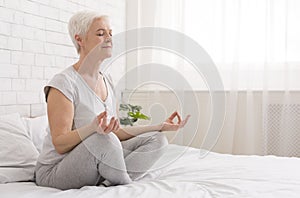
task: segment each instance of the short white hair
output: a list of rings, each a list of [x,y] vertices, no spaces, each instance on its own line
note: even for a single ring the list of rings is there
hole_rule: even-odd
[[[85,36],[88,31],[92,23],[95,19],[102,18],[108,18],[108,16],[106,15],[100,15],[99,13],[92,11],[82,11],[75,13],[70,19],[68,25],[69,34],[74,45],[75,45],[78,55],[80,51],[80,47],[77,42],[75,38],[75,34]]]

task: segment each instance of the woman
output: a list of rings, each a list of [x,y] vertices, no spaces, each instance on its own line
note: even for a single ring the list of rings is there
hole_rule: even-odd
[[[97,185],[101,184],[105,186],[124,184],[128,184],[142,176],[162,155],[168,143],[162,131],[174,131],[184,126],[189,118],[182,121],[179,115],[176,111],[162,124],[155,126],[140,126],[120,128],[117,114],[116,103],[113,93],[113,88],[106,77],[100,71],[100,66],[103,60],[111,56],[112,44],[112,34],[107,16],[101,16],[93,12],[79,12],[72,17],[69,22],[69,33],[80,57],[78,62],[56,75],[44,89],[47,105],[47,110],[49,123],[48,134],[45,139],[42,151],[37,162],[35,174],[37,185],[63,189],[80,188],[87,185]],[[172,121],[176,116],[178,120],[176,124]]]

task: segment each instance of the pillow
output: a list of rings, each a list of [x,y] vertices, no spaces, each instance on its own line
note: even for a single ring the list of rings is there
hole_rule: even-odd
[[[43,145],[44,139],[47,134],[48,120],[47,115],[42,115],[44,116],[41,116],[33,118],[23,118],[24,121],[27,128],[28,133],[33,143],[39,152],[40,154]]]
[[[0,183],[14,182],[21,181],[32,181],[34,178],[34,171],[37,159],[39,154],[37,150],[33,144],[27,132],[24,124],[21,119],[20,114],[16,113],[14,114],[4,115],[0,116]]]

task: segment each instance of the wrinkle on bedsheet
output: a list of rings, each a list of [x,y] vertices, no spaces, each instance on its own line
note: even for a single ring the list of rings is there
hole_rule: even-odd
[[[199,158],[199,149],[189,148],[185,151],[185,147],[174,145],[169,145],[168,151],[153,167],[155,170],[148,173],[143,178],[128,185],[109,187],[86,186],[80,189],[76,189],[63,191],[51,188],[39,187],[31,182],[1,184],[0,187],[1,198],[12,197],[26,197],[30,198],[39,197],[68,197],[72,198],[79,197],[120,197],[124,198],[129,197],[156,197],[154,198],[163,197],[206,197],[204,198],[217,197],[261,197],[266,198],[270,197],[274,198],[278,197],[299,197],[300,193],[300,173],[298,169],[300,166],[300,158],[289,158],[270,156],[249,156],[220,154],[211,152],[204,158]],[[179,158],[177,154],[185,153]],[[161,166],[167,163],[169,166]]]

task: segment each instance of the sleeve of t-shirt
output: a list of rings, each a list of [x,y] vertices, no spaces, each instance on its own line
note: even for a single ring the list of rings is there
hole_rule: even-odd
[[[70,81],[66,75],[58,74],[56,74],[44,88],[45,99],[47,103],[47,101],[48,95],[51,87],[56,89],[60,91],[65,97],[73,103],[74,99],[74,93],[75,95],[74,89]]]

